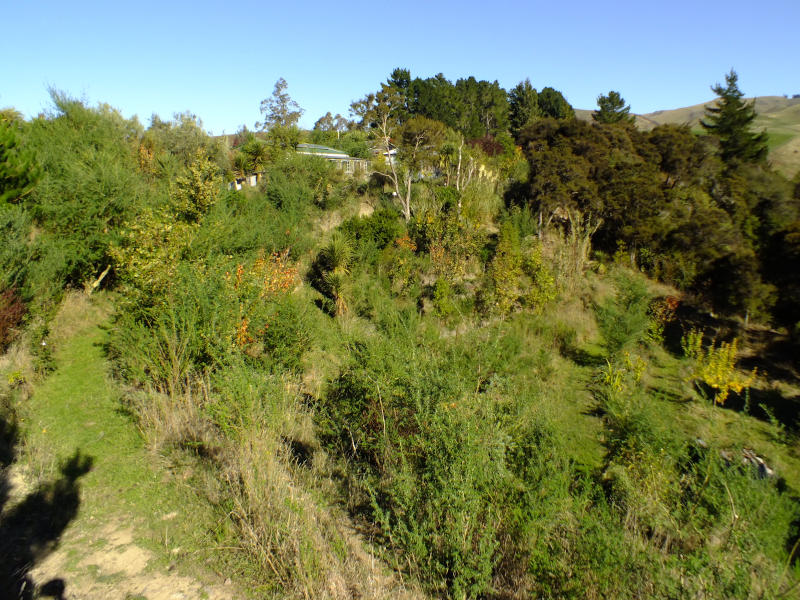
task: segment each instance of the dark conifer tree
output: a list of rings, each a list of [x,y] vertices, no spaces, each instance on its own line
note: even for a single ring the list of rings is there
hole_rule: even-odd
[[[544,87],[538,95],[538,105],[542,115],[562,120],[575,118],[574,109],[564,97],[562,93],[550,87]]]
[[[767,136],[765,132],[753,133],[751,127],[756,115],[754,108],[754,101],[749,102],[743,101],[743,94],[737,86],[738,76],[732,69],[725,77],[726,85],[717,84],[711,88],[719,97],[716,106],[706,106],[706,116],[701,122],[702,127],[719,139],[720,149],[720,156],[725,163],[730,165],[745,162],[761,162],[767,158]]]
[[[633,123],[635,119],[635,115],[630,115],[630,106],[625,104],[625,101],[617,91],[610,91],[608,95],[600,95],[597,99],[599,110],[594,112],[592,116],[596,122],[605,123]]]
[[[529,78],[518,84],[508,92],[510,115],[510,120],[512,131],[516,137],[522,128],[534,119],[542,115],[538,103],[538,94],[536,89],[532,87]]]

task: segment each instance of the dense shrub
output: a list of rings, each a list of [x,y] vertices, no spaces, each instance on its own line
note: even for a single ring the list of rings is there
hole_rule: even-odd
[[[52,264],[45,271],[59,287],[64,284],[79,285],[89,278],[95,278],[110,262],[109,247],[117,238],[119,226],[131,219],[141,206],[148,204],[150,188],[138,169],[135,153],[142,127],[134,120],[126,120],[116,111],[105,105],[92,109],[62,95],[53,94],[56,110],[53,114],[35,119],[28,127],[28,139],[42,168],[43,175],[36,188],[24,201],[42,231],[35,244],[44,261]]]
[[[368,510],[388,540],[400,549],[435,594],[458,598],[482,596],[500,575],[498,565],[527,572],[527,562],[540,538],[538,531],[551,525],[570,481],[548,426],[540,419],[531,419],[530,406],[534,399],[529,393],[509,403],[504,397],[508,380],[519,366],[507,360],[509,347],[496,339],[485,343],[474,338],[451,347],[426,340],[425,332],[397,315],[392,325],[384,328],[386,340],[362,341],[352,346],[352,360],[332,383],[320,406],[318,420],[325,442],[334,453],[347,457],[360,474],[360,488],[368,500]],[[412,345],[396,343],[410,335],[418,340]],[[537,519],[546,514],[551,516],[546,526]],[[545,490],[556,490],[551,498]]]
[[[647,583],[650,597],[670,597],[676,589],[682,589],[691,596],[700,595],[723,598],[752,596],[781,597],[777,589],[765,590],[762,581],[778,581],[781,558],[800,510],[796,502],[775,479],[762,478],[752,464],[728,458],[741,449],[729,451],[701,440],[691,440],[660,417],[640,382],[646,364],[641,359],[627,355],[607,364],[596,383],[595,394],[602,408],[608,433],[606,444],[608,450],[603,471],[604,492],[626,535],[645,541],[644,551],[658,558],[662,565],[648,567]]]
[[[384,248],[403,235],[405,228],[398,212],[391,207],[383,205],[377,208],[371,215],[364,217],[353,217],[340,225],[340,229],[361,245],[372,244],[379,250]]]

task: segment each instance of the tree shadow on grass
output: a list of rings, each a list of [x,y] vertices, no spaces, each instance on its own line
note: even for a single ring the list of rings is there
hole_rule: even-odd
[[[800,433],[800,395],[786,396],[776,389],[764,389],[752,388],[739,394],[731,393],[723,406],[738,412],[745,412],[758,419],[769,422],[779,424],[788,431],[794,434]]]
[[[4,510],[9,499],[10,487],[7,468],[14,462],[19,433],[15,422],[0,415],[0,558],[0,600],[28,600],[37,597],[63,598],[66,585],[62,578],[53,579],[43,584],[37,591],[29,575],[32,568],[56,547],[59,539],[69,523],[77,514],[80,503],[80,497],[78,479],[92,468],[93,459],[78,450],[60,466],[60,476],[51,481],[42,483],[22,500],[8,510]]]
[[[598,367],[606,364],[606,354],[595,349],[588,349],[580,347],[567,346],[561,352],[562,356],[571,360],[577,365],[585,367]]]

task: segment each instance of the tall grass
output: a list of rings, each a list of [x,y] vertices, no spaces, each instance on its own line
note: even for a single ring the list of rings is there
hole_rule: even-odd
[[[583,215],[579,212],[567,213],[566,224],[562,226],[554,226],[548,225],[542,233],[542,246],[545,257],[550,259],[559,290],[568,295],[574,294],[582,289],[585,284],[584,274],[590,263],[591,241],[593,236],[599,228],[602,222]]]

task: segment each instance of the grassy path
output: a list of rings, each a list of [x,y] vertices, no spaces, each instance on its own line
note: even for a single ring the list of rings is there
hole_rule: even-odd
[[[46,592],[61,591],[63,598],[107,598],[159,600],[169,598],[232,598],[232,587],[208,581],[209,542],[205,537],[214,524],[210,509],[181,481],[181,473],[170,472],[145,446],[133,422],[121,409],[121,391],[108,376],[104,351],[109,315],[108,301],[76,295],[67,298],[53,325],[48,341],[54,353],[56,370],[37,386],[21,416],[25,442],[23,479],[29,483],[29,496],[39,490],[50,489],[69,478],[63,464],[71,458],[76,508],[64,528],[58,546],[30,570],[31,579]]]

